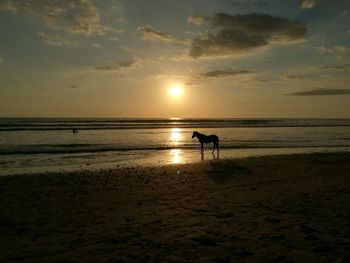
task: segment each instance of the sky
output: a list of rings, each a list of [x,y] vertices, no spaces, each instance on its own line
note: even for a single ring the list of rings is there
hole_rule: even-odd
[[[350,0],[108,0],[0,0],[0,117],[93,117],[198,118],[350,118]],[[168,90],[174,86],[179,87],[181,93],[176,96]]]

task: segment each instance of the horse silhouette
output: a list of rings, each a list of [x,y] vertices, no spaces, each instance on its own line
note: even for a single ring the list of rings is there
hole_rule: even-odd
[[[204,149],[203,144],[206,143],[213,143],[213,148],[212,153],[214,153],[214,150],[217,149],[217,153],[219,154],[219,137],[216,135],[208,135],[202,134],[196,131],[193,131],[192,138],[197,137],[197,138],[201,144],[201,151],[203,155]]]

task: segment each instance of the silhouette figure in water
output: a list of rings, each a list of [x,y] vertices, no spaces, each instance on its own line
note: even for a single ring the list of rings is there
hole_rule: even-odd
[[[73,134],[77,134],[78,132],[78,131],[75,127],[72,131]]]
[[[213,143],[213,148],[212,153],[215,159],[214,152],[216,148],[217,150],[217,158],[219,158],[219,137],[216,135],[207,135],[209,136],[200,133],[196,131],[194,131],[192,135],[192,138],[197,137],[197,138],[201,144],[201,157],[203,160],[204,156],[204,143]]]

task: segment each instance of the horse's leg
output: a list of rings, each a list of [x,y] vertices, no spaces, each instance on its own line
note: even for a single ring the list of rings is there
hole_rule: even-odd
[[[216,143],[215,142],[214,140],[213,143],[213,148],[212,153],[214,153]]]
[[[201,160],[204,160],[204,151],[203,144],[201,141]]]

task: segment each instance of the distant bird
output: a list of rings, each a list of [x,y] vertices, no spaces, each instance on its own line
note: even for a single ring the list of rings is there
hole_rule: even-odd
[[[196,131],[194,131],[192,135],[192,138],[197,137],[197,138],[201,144],[201,152],[205,151],[204,150],[203,144],[205,143],[209,143],[213,142],[213,148],[212,153],[214,153],[214,150],[217,149],[218,154],[219,152],[219,137],[216,135],[208,135],[202,134]]]

